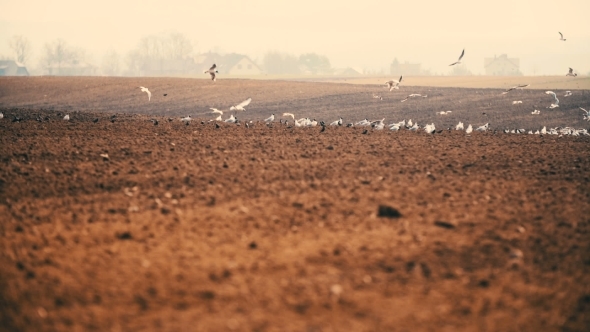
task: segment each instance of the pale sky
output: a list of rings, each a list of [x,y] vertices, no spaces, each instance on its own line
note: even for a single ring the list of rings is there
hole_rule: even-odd
[[[590,0],[554,1],[502,0],[485,2],[469,0],[425,1],[370,0],[351,2],[336,1],[224,0],[208,1],[106,0],[91,2],[67,0],[0,0],[0,55],[11,56],[8,41],[12,35],[22,34],[31,41],[34,52],[30,66],[36,66],[44,44],[59,38],[66,40],[69,45],[87,50],[92,63],[99,65],[105,52],[114,50],[124,55],[138,44],[141,37],[176,32],[186,35],[194,44],[195,51],[204,52],[211,50],[242,53],[259,60],[268,50],[296,54],[314,52],[328,56],[333,67],[348,67],[375,69],[387,68],[395,57],[402,62],[421,63],[423,68],[442,75],[450,72],[448,65],[456,60],[465,47],[464,64],[475,74],[484,73],[483,58],[506,53],[510,57],[520,58],[520,70],[526,74],[565,75],[569,66],[584,74],[590,73]],[[558,30],[565,34],[566,42],[559,41]]]

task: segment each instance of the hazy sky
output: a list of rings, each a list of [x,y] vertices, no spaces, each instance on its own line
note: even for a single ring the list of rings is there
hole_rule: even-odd
[[[106,0],[91,2],[67,0],[0,0],[0,55],[11,55],[7,42],[12,35],[21,34],[29,38],[34,50],[31,66],[36,66],[43,45],[58,38],[64,38],[70,45],[86,49],[91,56],[91,62],[99,66],[104,52],[114,50],[123,55],[135,47],[142,36],[174,32],[183,33],[193,41],[196,52],[214,51],[244,53],[255,59],[261,59],[265,52],[272,50],[298,55],[309,51],[327,55],[334,67],[349,66],[374,69],[387,68],[395,56],[402,62],[422,63],[422,68],[445,74],[450,72],[448,65],[456,60],[462,49],[467,49],[463,61],[474,74],[483,73],[483,58],[507,53],[509,57],[520,57],[522,71],[526,74],[565,74],[569,66],[584,74],[590,72],[590,0],[553,1],[503,0],[484,2],[470,0],[426,1],[368,0],[355,2],[306,0],[289,1],[271,0],[158,1],[152,0]],[[559,41],[558,30],[565,34],[566,42]]]

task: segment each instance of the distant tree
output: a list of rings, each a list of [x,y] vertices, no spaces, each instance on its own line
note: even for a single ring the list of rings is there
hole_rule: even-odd
[[[10,39],[9,44],[10,47],[13,51],[15,56],[15,60],[21,63],[26,64],[29,59],[30,59],[32,50],[30,41],[22,35],[15,35]]]
[[[450,75],[455,76],[469,76],[473,75],[467,68],[465,64],[460,64],[459,65],[455,65],[452,69]]]
[[[277,52],[268,52],[264,55],[263,62],[263,66],[265,70],[269,74],[300,74],[299,63],[298,58],[294,56]]]
[[[118,53],[114,51],[110,51],[103,56],[102,63],[102,71],[103,75],[111,76],[115,76],[119,75],[120,71],[120,57]]]
[[[306,53],[308,54],[303,54],[299,56],[299,61],[298,59],[299,64],[304,66],[309,69],[312,74],[317,74],[328,73],[331,71],[331,67],[329,59],[325,56],[314,53]]]
[[[51,68],[56,67],[58,73],[64,64],[76,64],[83,61],[85,58],[86,54],[85,50],[78,48],[73,48],[67,45],[64,39],[58,39],[50,43],[46,43],[44,46],[43,53],[40,60],[40,64],[43,69],[51,73]]]
[[[130,76],[138,76],[140,75],[143,62],[142,58],[138,49],[136,49],[129,52],[128,52],[125,58],[125,64],[127,68],[125,75]]]
[[[190,40],[184,35],[180,33],[171,33],[166,40],[164,49],[166,53],[166,57],[172,59],[184,59],[188,57],[192,54],[193,50],[193,46]]]

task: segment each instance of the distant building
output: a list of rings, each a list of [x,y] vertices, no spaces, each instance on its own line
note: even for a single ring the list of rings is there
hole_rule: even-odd
[[[197,67],[194,62],[190,57],[185,59],[151,59],[145,62],[141,68],[142,76],[174,76],[191,74],[195,74],[198,72]]]
[[[519,69],[520,62],[518,58],[508,58],[506,54],[503,54],[499,56],[494,56],[494,58],[484,58],[484,66],[486,75],[507,76],[518,76],[522,75]]]
[[[395,58],[390,66],[390,74],[393,75],[408,75],[415,76],[420,75],[422,74],[421,65],[422,64],[413,64],[406,61],[403,63],[401,63]]]
[[[248,76],[263,75],[263,70],[247,56],[241,54],[233,53],[225,55],[221,55],[209,52],[209,53],[200,54],[193,59],[197,67],[200,67],[202,71],[208,70],[212,64],[216,64],[218,72],[221,74],[225,74],[239,76]]]
[[[335,77],[336,76],[349,77],[354,76],[358,76],[362,75],[361,71],[357,69],[350,67],[346,67],[348,68],[342,68],[334,69],[333,73]]]
[[[29,73],[25,65],[20,63],[13,60],[0,60],[0,76],[29,76]]]

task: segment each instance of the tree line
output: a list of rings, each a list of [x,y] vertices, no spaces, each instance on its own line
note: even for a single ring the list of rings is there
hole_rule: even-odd
[[[170,33],[142,37],[134,48],[124,54],[112,50],[106,52],[98,62],[85,49],[71,45],[63,39],[56,39],[43,45],[38,56],[38,63],[33,63],[33,48],[31,42],[24,35],[15,35],[9,41],[9,46],[12,52],[12,56],[2,58],[15,60],[29,67],[36,67],[38,73],[43,74],[58,75],[68,73],[68,68],[91,68],[82,75],[131,76],[140,76],[148,68],[153,69],[159,66],[165,70],[172,62],[178,73],[189,72],[194,66],[195,49],[191,40],[181,33]],[[329,59],[325,56],[314,53],[308,53],[297,56],[276,51],[268,51],[259,61],[253,60],[266,74],[276,75],[287,74],[330,74],[332,70]]]

